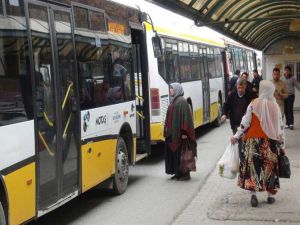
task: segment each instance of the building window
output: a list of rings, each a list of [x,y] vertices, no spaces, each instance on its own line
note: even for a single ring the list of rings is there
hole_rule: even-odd
[[[105,32],[106,30],[105,16],[104,13],[101,12],[91,11],[90,12],[91,31],[92,30]]]
[[[13,1],[9,0],[5,0],[5,6],[6,14],[8,15],[19,16],[23,16],[25,15],[24,10],[24,2],[23,0]]]
[[[89,29],[88,12],[88,10],[83,8],[78,7],[74,7],[74,11],[75,25],[78,28],[82,28]]]

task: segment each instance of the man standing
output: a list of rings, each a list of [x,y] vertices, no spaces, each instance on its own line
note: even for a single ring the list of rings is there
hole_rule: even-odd
[[[234,74],[232,78],[230,79],[229,86],[229,90],[228,95],[229,95],[234,91],[236,84],[237,81],[240,75],[240,71],[241,70],[237,69]]]
[[[253,72],[253,78],[252,83],[255,89],[255,91],[258,95],[259,89],[259,84],[262,79],[260,75],[258,73],[257,69],[254,69]]]
[[[297,88],[299,92],[300,90],[300,85],[295,78],[291,72],[291,67],[287,66],[285,68],[284,77],[283,81],[286,83],[288,92],[288,96],[285,100],[285,106],[284,108],[286,120],[286,128],[291,128],[289,129],[293,130],[294,120],[294,116],[293,111],[295,96],[295,88]]]
[[[221,116],[221,121],[223,122],[228,118],[230,119],[230,123],[233,134],[235,134],[237,130],[238,127],[240,126],[241,120],[246,111],[247,108],[252,99],[250,94],[246,91],[246,80],[239,78],[236,83],[236,87],[237,87],[236,91],[232,92],[232,94],[228,97],[226,102],[224,104],[224,110],[222,118]]]
[[[272,83],[274,84],[275,88],[274,96],[280,108],[282,116],[284,115],[284,99],[288,97],[288,91],[285,82],[280,79],[281,75],[280,76],[280,71],[278,68],[274,68],[273,71],[273,75],[272,73],[273,78]]]

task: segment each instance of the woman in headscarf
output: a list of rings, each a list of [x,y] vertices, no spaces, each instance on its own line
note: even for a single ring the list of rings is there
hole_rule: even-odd
[[[169,90],[170,92],[170,104],[168,108],[165,124],[164,134],[166,150],[165,151],[165,168],[167,174],[174,175],[171,179],[184,180],[190,180],[190,172],[182,174],[179,169],[180,163],[182,142],[188,140],[190,144],[191,149],[196,157],[196,142],[194,126],[193,121],[192,111],[188,103],[184,97],[183,98],[184,92],[182,86],[178,83],[172,83]]]
[[[107,95],[108,103],[109,104],[114,104],[119,103],[123,101],[122,90],[120,86],[114,86],[116,87],[109,88]]]
[[[275,86],[273,85],[271,81],[261,81],[259,89],[259,97],[251,102],[248,107],[246,113],[242,119],[241,124],[236,134],[231,139],[232,143],[234,143],[243,136],[244,141],[242,150],[240,153],[240,172],[238,180],[238,185],[243,189],[251,191],[251,206],[255,208],[258,204],[256,193],[258,191],[267,191],[268,195],[267,200],[267,204],[272,204],[276,201],[274,197],[279,187],[278,157],[281,152],[284,153],[284,134],[282,118],[280,109],[274,97]]]

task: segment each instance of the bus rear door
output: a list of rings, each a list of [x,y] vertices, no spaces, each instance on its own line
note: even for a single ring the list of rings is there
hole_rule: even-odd
[[[36,149],[38,162],[37,171],[37,200],[38,216],[42,215],[76,196],[79,188],[78,155],[79,126],[78,107],[76,101],[78,96],[76,85],[76,68],[71,13],[69,8],[61,7],[38,1],[26,1],[26,11],[27,21],[29,28],[29,35],[31,54],[31,70],[34,76],[36,101],[35,106],[36,116],[35,120],[37,145]]]

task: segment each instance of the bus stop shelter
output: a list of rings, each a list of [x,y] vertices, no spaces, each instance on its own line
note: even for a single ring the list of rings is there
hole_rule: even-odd
[[[151,0],[160,5],[195,21],[195,25],[200,26],[207,26],[220,32],[248,46],[262,51],[275,42],[284,38],[300,38],[300,2],[297,0],[245,0],[241,1],[237,0],[158,0]]]

